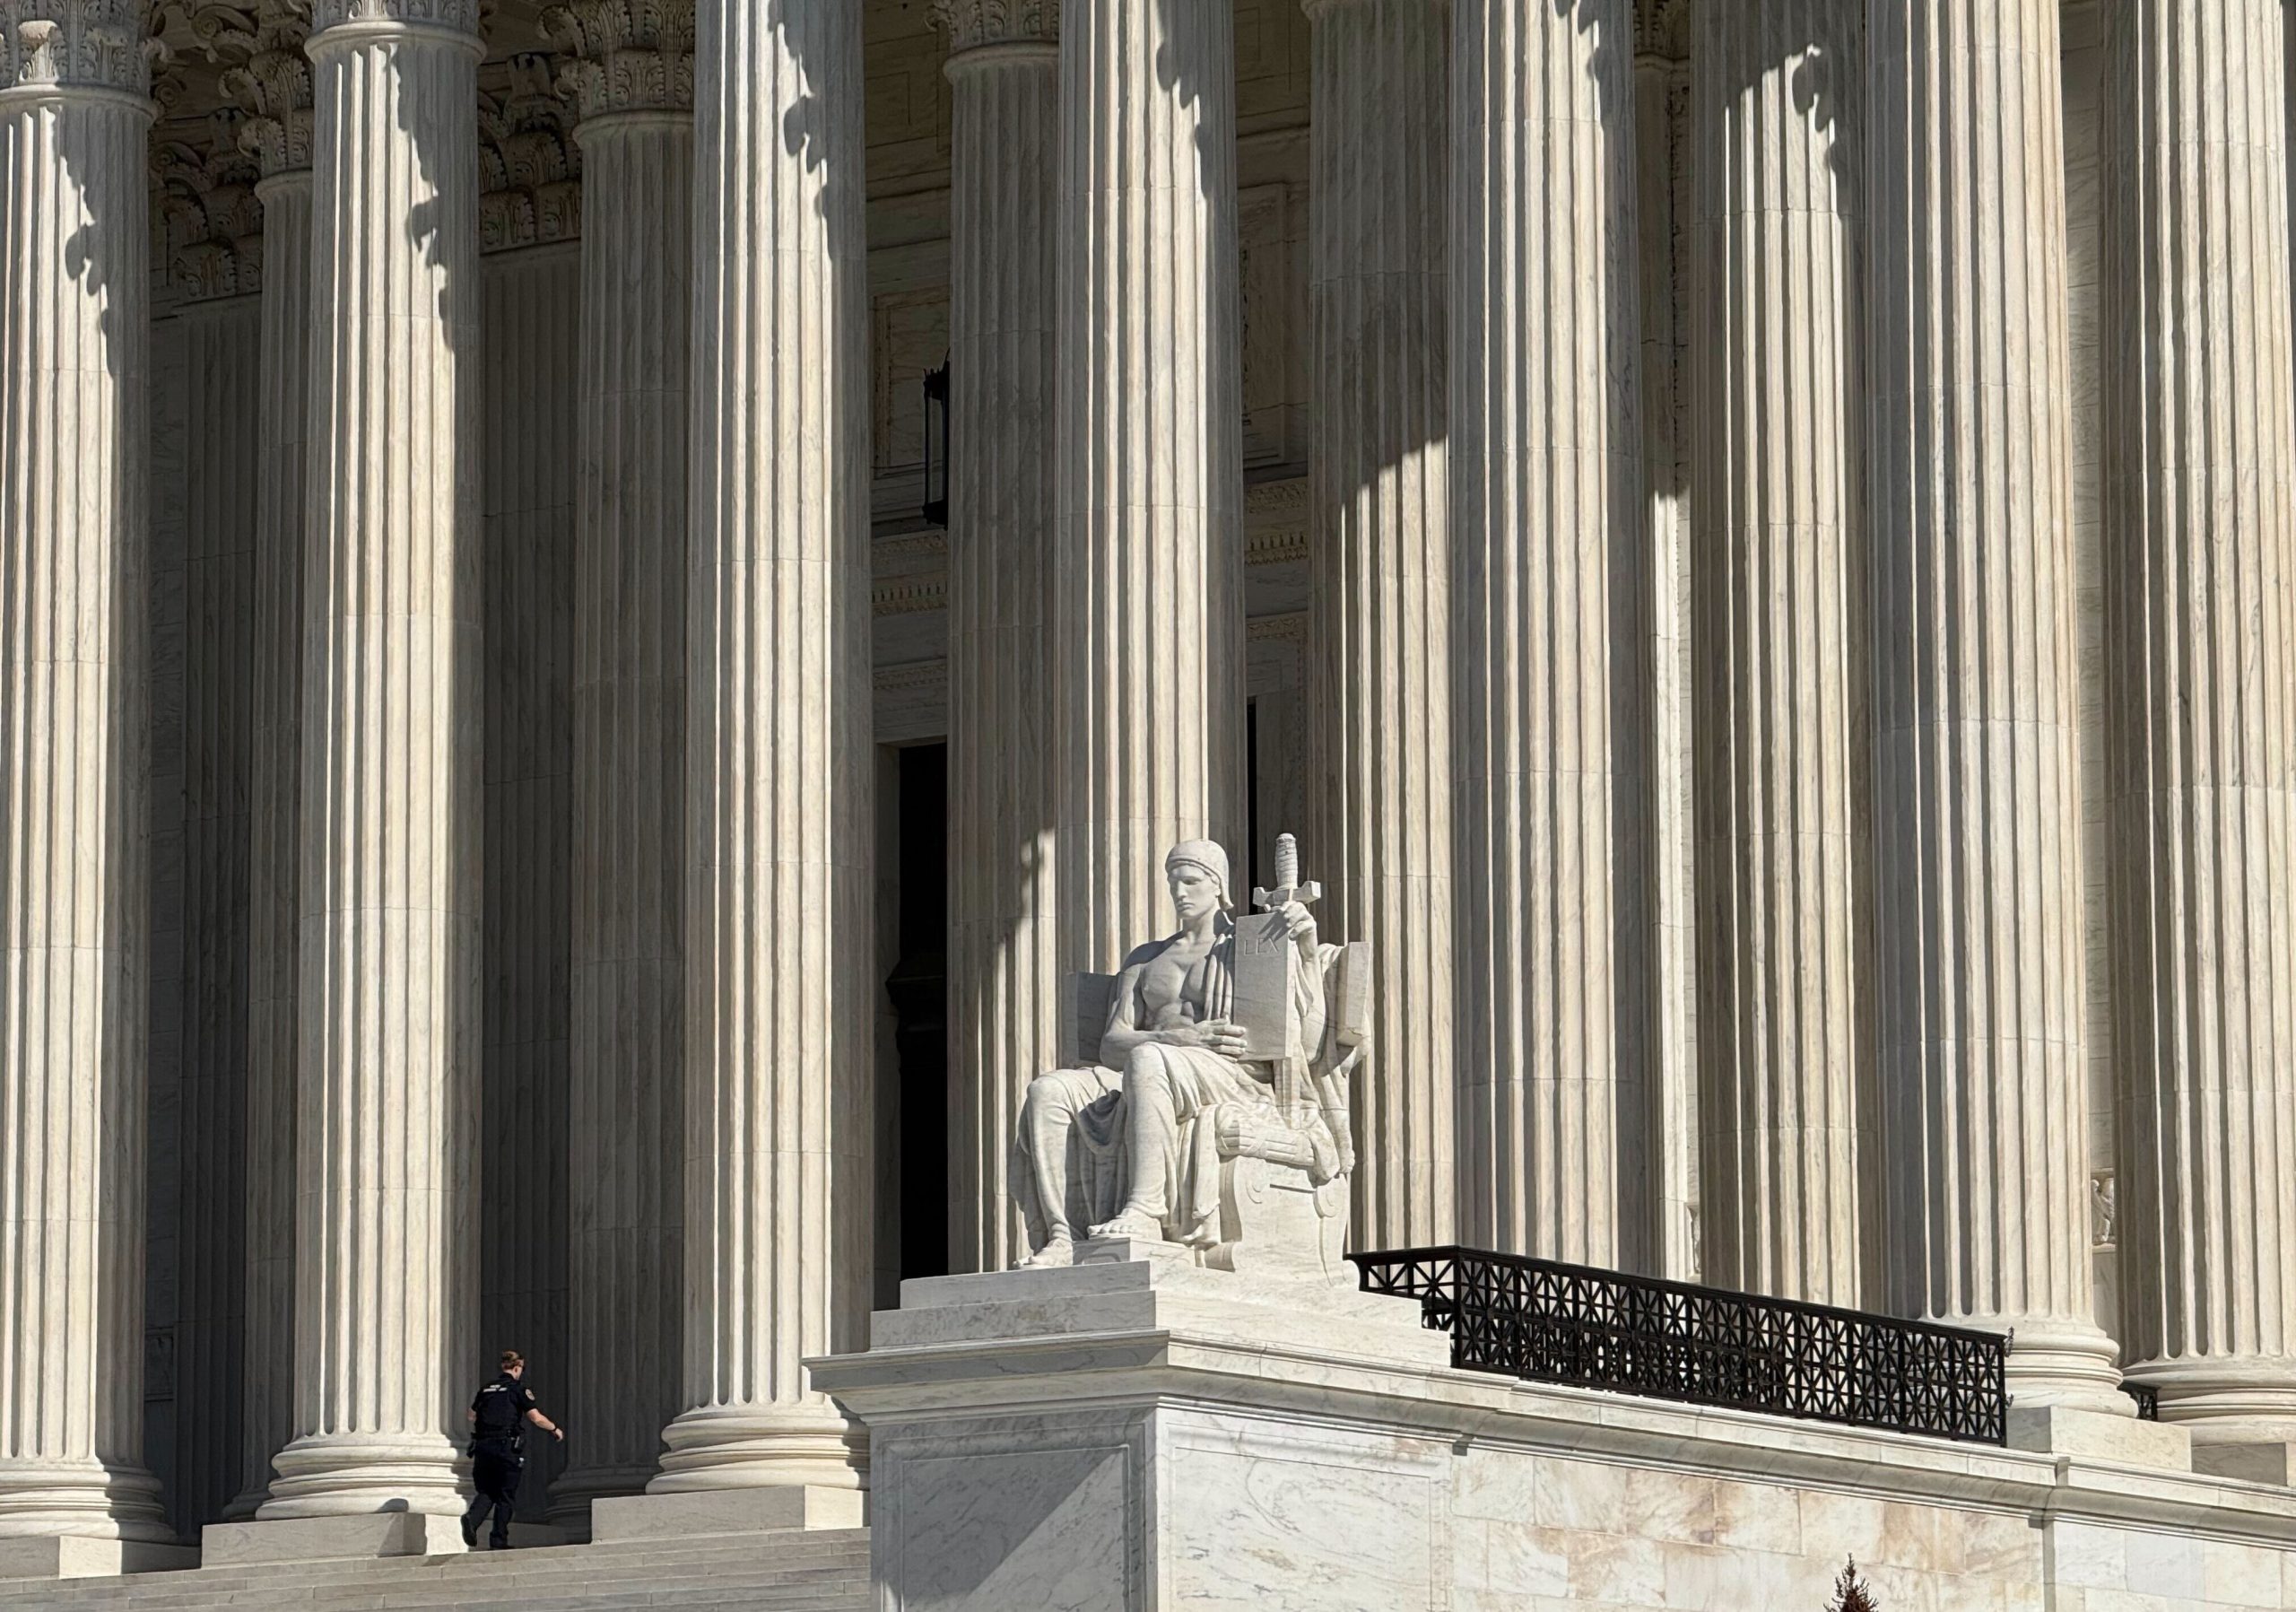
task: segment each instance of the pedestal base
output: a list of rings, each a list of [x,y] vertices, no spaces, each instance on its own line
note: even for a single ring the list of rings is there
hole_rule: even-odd
[[[2195,1470],[2196,1456],[2190,1433],[2182,1427],[2067,1407],[2048,1407],[2023,1409],[2013,1406],[2008,1416],[2008,1442],[2011,1449],[2122,1462],[2174,1471]]]
[[[2192,1470],[2212,1476],[2284,1487],[2296,1486],[2296,1443],[2283,1441],[2194,1442],[2191,1456]]]
[[[0,1538],[0,1582],[112,1576],[191,1569],[199,1565],[200,1552],[187,1547],[68,1536]]]
[[[809,1362],[813,1381],[870,1426],[872,1555],[880,1612],[993,1612],[1048,1605],[1082,1612],[1401,1612],[1522,1606],[1822,1607],[1851,1556],[1882,1607],[2144,1606],[2153,1612],[2296,1607],[2296,1497],[2177,1473],[2170,1435],[2131,1419],[2057,1411],[2020,1425],[2061,1448],[2036,1453],[1527,1383],[1448,1369],[1447,1338],[1421,1328],[1417,1303],[1151,1260],[904,1283],[902,1310],[876,1315],[868,1354]]]
[[[210,1569],[280,1564],[465,1554],[457,1520],[413,1511],[208,1525],[203,1531],[199,1565]]]
[[[595,1502],[591,1514],[591,1543],[605,1545],[776,1531],[857,1529],[865,1524],[866,1494],[858,1489],[796,1486],[605,1498]]]

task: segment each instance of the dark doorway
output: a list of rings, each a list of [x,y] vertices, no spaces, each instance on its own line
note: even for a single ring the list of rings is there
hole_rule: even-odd
[[[899,1074],[899,1273],[903,1278],[947,1275],[947,747],[935,743],[899,751],[898,883],[898,958],[885,982],[893,1016]]]

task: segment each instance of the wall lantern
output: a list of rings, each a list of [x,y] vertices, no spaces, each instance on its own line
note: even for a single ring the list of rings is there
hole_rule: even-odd
[[[921,515],[928,525],[944,527],[948,524],[948,468],[950,435],[949,405],[950,366],[946,359],[939,368],[926,371],[923,377],[924,420],[924,500]]]

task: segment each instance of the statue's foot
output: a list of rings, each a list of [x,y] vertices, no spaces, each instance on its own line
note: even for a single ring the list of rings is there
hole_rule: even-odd
[[[1057,1234],[1048,1239],[1044,1245],[1029,1255],[1014,1261],[1013,1269],[1027,1269],[1066,1267],[1073,1264],[1074,1245],[1071,1238],[1064,1234]]]
[[[1165,1240],[1164,1229],[1154,1216],[1137,1211],[1127,1211],[1112,1220],[1093,1227],[1089,1234],[1095,1240],[1126,1240],[1144,1242],[1161,1242]]]

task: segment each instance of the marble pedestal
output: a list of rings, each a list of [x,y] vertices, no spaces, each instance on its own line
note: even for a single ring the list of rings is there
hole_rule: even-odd
[[[186,1547],[67,1535],[51,1535],[0,1539],[0,1588],[9,1587],[10,1581],[91,1578],[189,1569],[198,1565],[199,1552]]]
[[[2296,1493],[2166,1468],[2179,1454],[2120,1427],[2118,1443],[2070,1424],[2021,1430],[2051,1450],[1999,1449],[1530,1384],[1448,1369],[1446,1339],[1421,1329],[1410,1302],[1266,1283],[1168,1259],[1130,1260],[903,1284],[901,1310],[875,1315],[868,1353],[809,1361],[812,1384],[869,1425],[872,1547],[878,1612],[984,1612],[1043,1605],[1094,1612],[1325,1612],[1511,1607],[1822,1608],[1850,1557],[1884,1608],[2172,1611],[2296,1608]]]
[[[284,1564],[458,1555],[465,1552],[457,1518],[410,1510],[359,1514],[209,1524],[203,1529],[199,1564],[204,1568],[231,1568]]]

